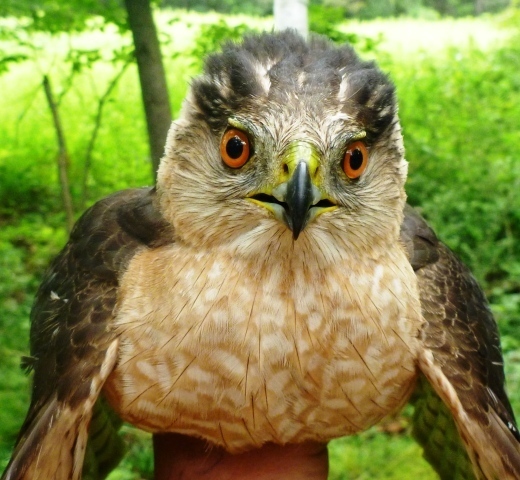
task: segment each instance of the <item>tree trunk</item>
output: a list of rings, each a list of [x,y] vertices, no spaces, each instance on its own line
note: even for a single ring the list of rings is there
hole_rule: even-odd
[[[43,85],[48,103],[52,114],[59,150],[57,158],[58,168],[58,174],[61,190],[63,203],[66,216],[67,228],[68,232],[71,232],[74,222],[74,217],[72,200],[70,192],[70,185],[68,171],[70,161],[68,152],[57,105],[51,87],[49,78],[44,76],[43,81]]]
[[[308,35],[308,0],[274,0],[274,28],[279,31],[290,28],[294,29],[299,32],[302,36],[307,37]]]
[[[124,0],[128,16],[128,22],[133,35],[137,63],[148,132],[153,174],[155,180],[159,161],[163,154],[167,134],[172,118],[164,68],[157,34],[152,14],[150,0]]]

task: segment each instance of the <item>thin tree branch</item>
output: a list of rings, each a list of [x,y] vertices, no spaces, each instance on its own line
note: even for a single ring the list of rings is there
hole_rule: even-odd
[[[104,106],[123,75],[127,68],[133,61],[129,58],[123,65],[119,72],[114,77],[101,97],[99,97],[97,111],[96,111],[94,127],[86,150],[81,193],[81,210],[84,210],[88,195],[88,177],[92,163],[92,156],[95,144],[100,130]]]
[[[43,78],[43,85],[50,110],[52,114],[59,149],[57,157],[58,169],[63,204],[65,209],[67,228],[70,233],[74,223],[74,215],[68,174],[69,160],[69,156],[59,114],[58,108],[53,95],[49,78],[46,74]]]

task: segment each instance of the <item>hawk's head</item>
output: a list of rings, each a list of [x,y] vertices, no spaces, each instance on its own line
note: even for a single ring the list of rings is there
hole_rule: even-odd
[[[307,42],[293,32],[248,36],[241,45],[227,44],[221,53],[210,56],[206,61],[204,74],[194,81],[180,117],[172,126],[158,177],[158,189],[163,213],[182,233],[182,240],[193,245],[230,248],[237,254],[248,254],[260,251],[317,250],[332,262],[338,252],[366,255],[397,241],[405,201],[404,184],[407,170],[405,161],[393,85],[373,63],[361,61],[349,45],[338,47],[321,38],[313,37]]]

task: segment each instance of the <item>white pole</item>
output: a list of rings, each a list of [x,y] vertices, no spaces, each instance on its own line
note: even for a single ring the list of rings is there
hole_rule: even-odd
[[[307,37],[308,35],[308,0],[274,0],[274,28],[278,31],[286,29],[294,29],[299,32],[302,36]]]

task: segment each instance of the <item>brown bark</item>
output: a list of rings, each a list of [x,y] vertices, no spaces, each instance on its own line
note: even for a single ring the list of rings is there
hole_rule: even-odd
[[[167,133],[171,123],[171,112],[165,74],[157,33],[152,14],[150,0],[125,0],[128,17],[128,22],[133,35],[135,50],[135,55],[138,67],[142,96],[145,111],[153,173],[155,180],[159,161],[163,154]]]
[[[43,77],[43,85],[48,103],[51,111],[59,149],[57,157],[58,173],[63,203],[66,216],[67,228],[70,233],[74,223],[74,216],[72,200],[70,192],[70,186],[68,170],[70,161],[65,138],[62,127],[57,104],[54,98],[48,75]]]

